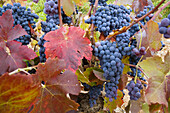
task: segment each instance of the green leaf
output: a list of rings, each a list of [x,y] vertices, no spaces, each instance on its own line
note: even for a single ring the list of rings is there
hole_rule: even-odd
[[[148,76],[150,77],[148,81],[148,88],[146,90],[146,100],[149,105],[152,103],[157,104],[155,103],[166,105],[164,106],[168,107],[168,103],[166,97],[166,92],[165,88],[167,84],[166,85],[167,80],[166,75],[169,71],[170,69],[170,57],[169,52],[165,57],[165,61],[163,62],[161,58],[157,56],[147,58],[141,62],[139,64],[147,75]]]
[[[109,101],[109,98],[105,97],[104,106],[105,108],[110,109],[108,110],[112,113],[113,110],[117,108],[117,106],[122,107],[120,106],[124,103],[122,99],[123,98],[123,94],[119,89],[117,92],[118,95],[116,101],[114,98],[112,102]]]
[[[103,75],[103,70],[102,72],[100,71],[93,70],[94,75],[100,80],[102,81],[106,81],[105,77]]]
[[[82,82],[83,83],[85,83],[91,86],[93,86],[97,84],[102,84],[105,79],[104,80],[104,76],[103,78],[102,75],[103,71],[100,69],[96,67],[90,67],[92,68],[87,68],[85,72],[81,72],[80,70],[77,70],[75,74],[78,76],[78,80]]]
[[[61,5],[62,3],[63,9],[64,11],[67,16],[71,16],[73,14],[75,7],[72,1],[73,0],[61,0]]]
[[[126,65],[124,65],[123,72],[122,74],[128,74],[126,73],[130,71],[130,66]],[[123,56],[122,63],[129,64],[129,60],[130,56],[126,56],[128,57],[124,57]]]
[[[146,103],[145,102],[142,106],[142,109],[144,113],[149,113],[149,105]]]
[[[151,104],[149,107],[149,109],[150,113],[155,113],[155,112],[160,110],[162,106],[163,105],[157,104]]]
[[[82,6],[89,1],[87,0],[73,0],[76,4],[77,5]]]
[[[163,62],[161,58],[161,57],[156,56],[152,57],[151,57],[146,58],[146,60],[144,60],[138,64],[143,68],[147,75],[147,76],[151,77],[158,76],[163,77],[169,72],[170,68],[170,57],[169,52],[165,57],[165,61]]]

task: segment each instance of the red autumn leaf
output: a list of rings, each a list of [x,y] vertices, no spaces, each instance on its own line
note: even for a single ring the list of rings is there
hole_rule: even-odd
[[[4,40],[8,41],[6,40],[10,41],[20,37],[20,36],[27,35],[27,32],[23,29],[21,25],[16,25],[13,29],[13,22],[14,20],[12,16],[12,10],[8,10],[1,16],[0,17],[0,41]]]
[[[34,80],[41,82],[43,81],[44,83],[43,88],[42,86],[41,99],[36,105],[35,103],[35,107],[34,111],[35,113],[39,112],[43,113],[64,113],[67,111],[72,110],[76,110],[78,106],[75,102],[66,97],[66,94],[69,93],[74,95],[78,95],[81,89],[76,75],[71,71],[69,70],[64,71],[64,73],[63,74],[59,74],[64,70],[65,66],[65,64],[63,60],[57,59],[53,59],[49,58],[44,65],[39,63],[36,75],[33,77],[38,78]]]
[[[77,109],[79,105],[80,104],[78,104],[72,100],[71,100],[65,96],[63,95],[51,95],[48,91],[44,89],[41,101],[37,104],[35,104],[33,111],[33,113],[66,113],[68,111],[73,110],[77,110]]]
[[[52,31],[46,34],[44,38],[46,40],[50,42],[46,42],[44,46],[46,47],[45,54],[46,52],[47,58],[51,57],[53,58],[57,56],[60,59],[64,59],[64,60],[66,63],[66,67],[67,69],[71,69],[72,71],[76,71],[76,70],[81,63],[81,59],[84,57],[86,57],[86,59],[90,60],[92,55],[92,49],[89,44],[90,44],[90,40],[88,38],[84,38],[83,36],[85,32],[85,31],[78,27],[72,27],[66,28],[68,27],[63,27],[57,30],[53,31]]]
[[[15,41],[9,41],[7,42],[5,47],[0,47],[0,62],[1,60],[0,65],[0,75],[5,73],[6,72],[10,72],[18,68],[21,68],[26,67],[26,63],[22,60],[24,59],[29,60],[36,58],[34,57],[37,57],[36,53],[32,50],[27,47],[28,46],[23,45],[21,46],[22,43]]]
[[[40,81],[44,81],[45,83],[45,85],[51,85],[57,87],[57,89],[55,89],[55,92],[57,92],[57,90],[62,91],[66,94],[66,93],[70,93],[74,95],[78,95],[80,91],[80,87],[76,74],[69,70],[64,71],[64,73],[62,74],[60,74],[62,70],[63,71],[65,69],[65,65],[64,60],[58,59],[53,59],[49,58],[46,62],[45,65],[40,64],[38,65],[38,69],[36,74],[40,76]]]
[[[6,73],[0,77],[0,113],[23,113],[29,109],[30,104],[34,102],[36,98],[39,94],[40,90],[40,87],[32,81],[32,77],[30,74],[29,76],[24,74],[18,74],[10,75],[7,73]]]

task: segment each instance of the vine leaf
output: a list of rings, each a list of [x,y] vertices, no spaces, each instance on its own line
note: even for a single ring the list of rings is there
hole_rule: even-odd
[[[117,92],[117,96],[118,94],[116,101],[114,98],[112,102],[109,101],[109,98],[105,97],[106,102],[105,100],[104,103],[104,107],[108,109],[110,109],[108,110],[112,113],[113,111],[113,110],[117,108],[117,106],[122,107],[120,106],[124,103],[122,99],[123,98],[123,94],[119,89]]]
[[[78,104],[68,98],[67,98],[66,94],[69,93],[74,95],[78,95],[81,89],[77,77],[73,72],[69,70],[66,70],[62,73],[64,74],[59,74],[65,69],[65,65],[64,60],[58,59],[53,59],[49,58],[44,65],[39,63],[37,71],[34,77],[34,81],[43,83],[41,92],[40,99],[35,105],[35,108],[32,110],[36,113],[39,112],[43,113],[41,112],[59,113],[58,112],[64,113],[70,110],[77,110],[78,106]]]
[[[103,84],[103,81],[107,81],[104,79],[105,78],[100,76],[103,75],[103,71],[101,69],[94,67],[90,67],[92,68],[87,68],[86,71],[83,72],[83,73],[79,70],[77,70],[75,74],[78,76],[78,80],[79,80],[83,83],[85,83],[91,86],[93,86],[97,84]],[[99,77],[96,77],[97,76]]]
[[[33,113],[66,113],[68,111],[73,110],[77,110],[78,106],[78,104],[72,100],[68,99],[66,96],[62,95],[51,95],[48,91],[44,89],[42,98],[40,103],[36,105],[34,109],[33,108]]]
[[[0,34],[0,41],[6,40],[4,41],[10,41],[20,37],[20,36],[27,35],[27,32],[23,29],[21,25],[16,25],[13,29],[13,22],[14,20],[12,16],[12,10],[8,10],[1,16],[0,17],[0,27],[1,25]]]
[[[67,16],[71,16],[73,13],[75,9],[75,5],[73,4],[72,0],[61,0],[61,5],[62,3],[63,9],[64,11]]]
[[[86,59],[90,60],[92,56],[92,49],[89,44],[90,44],[90,40],[88,38],[84,38],[83,36],[85,32],[85,31],[78,27],[61,27],[60,29],[53,31],[50,32],[45,35],[44,39],[50,42],[46,42],[44,46],[46,47],[45,53],[46,53],[47,58],[51,57],[53,58],[57,57],[60,59],[64,59],[64,60],[66,64],[66,68],[71,70],[75,72],[78,68],[79,65],[81,65],[81,59],[84,57],[86,57]]]
[[[162,62],[162,59],[160,57],[156,56],[147,58],[141,62],[139,64],[149,77],[150,77],[148,81],[148,88],[146,90],[146,100],[149,105],[159,103],[157,104],[162,104],[168,107],[168,103],[166,97],[166,88],[165,90],[167,80],[166,75],[169,72],[170,68],[170,56],[168,52],[167,55],[165,57],[165,62]]]
[[[162,109],[162,105],[157,103],[155,104],[151,104],[149,107],[149,109],[150,113],[153,113],[161,110]]]
[[[123,74],[125,74],[130,71],[130,66],[126,65],[124,65],[123,72]],[[131,57],[127,56],[125,57],[123,57],[122,62],[122,63],[129,64],[129,58]]]
[[[149,105],[147,103],[143,103],[142,106],[142,111],[145,113],[150,113],[149,110]]]
[[[102,81],[106,81],[105,77],[103,75],[104,72],[102,71],[93,70],[94,75],[100,80]]]
[[[132,3],[132,7],[136,14],[137,14],[141,11],[143,11],[145,5],[146,7],[148,5],[148,1],[147,3],[148,0],[134,0]]]
[[[157,23],[151,20],[147,22],[146,25],[147,38],[149,45],[149,47],[150,51],[155,52],[160,50],[162,45],[161,44],[161,38],[162,36],[159,32],[159,27]]]
[[[145,93],[141,92],[141,96],[137,101],[133,100],[130,101],[131,107],[130,106],[130,111],[133,113],[137,113],[141,111],[142,109],[142,105],[145,101],[144,100],[144,94]]]
[[[77,5],[82,6],[89,1],[87,0],[73,0],[76,4]]]
[[[128,75],[126,74],[122,74],[120,80],[119,78],[119,82],[118,86],[120,90],[122,90],[126,87],[128,80]]]
[[[61,71],[63,71],[65,67],[65,65],[64,60],[57,59],[53,59],[49,58],[45,64],[46,65],[40,64],[38,66],[37,75],[41,76],[40,77],[40,81],[44,81],[46,86],[47,84],[53,87],[56,87],[55,92],[59,92],[57,90],[61,91],[66,94],[66,93],[70,93],[74,95],[78,95],[80,91],[80,87],[77,77],[73,72],[69,70],[65,70],[62,75],[61,73],[60,75]]]
[[[17,73],[19,74],[10,75],[7,73],[6,73],[1,76],[0,77],[0,84],[1,82],[0,89],[0,112],[3,113],[7,112],[10,113],[14,112],[17,113],[22,113],[29,110],[29,106],[34,102],[36,98],[39,94],[40,90],[40,88],[38,84],[34,84],[34,82],[32,80],[32,75],[26,76],[28,75],[22,74]]]
[[[21,46],[22,43],[15,41],[7,41],[4,48],[2,47],[0,47],[0,57],[1,55],[0,59],[1,63],[0,61],[0,75],[5,73],[6,72],[10,72],[18,68],[22,68],[26,67],[26,63],[23,60],[23,59],[28,60],[35,59],[33,58],[37,57],[36,53],[31,49],[30,50],[27,46],[23,45]]]
[[[167,98],[169,98],[170,99],[170,75],[166,76],[167,78],[167,90],[166,88],[167,94]],[[168,101],[170,102],[170,100]]]

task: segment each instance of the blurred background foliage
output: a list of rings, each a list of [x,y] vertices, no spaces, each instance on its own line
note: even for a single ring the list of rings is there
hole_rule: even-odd
[[[39,2],[37,4],[32,1],[34,0],[16,0],[14,1],[20,2],[23,6],[24,4],[27,8],[29,7],[37,14],[39,15],[40,19],[40,20],[44,20],[45,22],[46,18],[46,14],[43,12],[44,6],[44,2],[47,0],[39,0]],[[90,6],[89,8],[90,2],[84,2],[81,6],[77,6],[80,13],[81,12],[84,14],[82,15],[87,15],[88,12],[90,8]],[[170,12],[170,5],[168,6],[162,11],[161,10],[161,15],[162,17],[160,18],[166,18]],[[10,2],[14,0],[1,0],[0,1],[0,7],[4,6],[3,5],[3,4],[7,4],[8,3],[12,4],[12,2]],[[155,6],[162,0],[151,0],[154,6]],[[109,0],[107,1],[108,5],[110,3],[114,3],[116,0]],[[161,6],[162,6],[170,0],[166,0]],[[22,3],[24,2],[25,4]],[[87,1],[89,0],[85,0]],[[118,1],[120,0],[117,0]]]
[[[169,5],[162,11],[161,12],[162,18],[166,18],[170,12],[170,5]],[[160,2],[162,1],[160,0],[152,0],[154,6],[155,6]],[[170,0],[166,0],[161,6],[162,6]]]

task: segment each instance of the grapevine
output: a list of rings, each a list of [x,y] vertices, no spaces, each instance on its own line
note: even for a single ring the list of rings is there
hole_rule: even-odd
[[[162,17],[162,11],[168,7],[170,2],[165,0],[160,0],[152,5],[152,3],[144,0],[128,1],[124,0],[121,2],[118,0],[113,1],[107,0],[89,0],[85,1],[67,0],[29,0],[25,1],[7,1],[1,2],[0,13],[0,104],[0,112],[5,113],[9,113],[13,112],[18,113],[36,113],[40,112],[49,113],[67,113],[72,112],[95,113],[100,112],[111,113],[124,111],[133,113],[144,112],[150,113],[157,112],[169,113],[169,103],[170,97],[169,93],[170,73],[170,46],[169,42],[170,34],[170,13]]]

